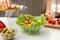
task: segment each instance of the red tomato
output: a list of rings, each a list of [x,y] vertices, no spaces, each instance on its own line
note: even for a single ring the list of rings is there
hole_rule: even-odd
[[[56,24],[56,21],[52,19],[49,19],[48,22],[50,24]]]
[[[6,26],[1,20],[0,23],[0,29],[6,28]]]
[[[31,22],[32,21],[28,18],[26,18],[26,24],[30,24]]]
[[[60,24],[60,20],[58,20],[57,23]]]
[[[30,21],[30,19],[28,18],[25,19],[28,21]]]
[[[60,18],[57,18],[57,21],[60,20]]]
[[[26,21],[26,24],[30,24],[31,23],[31,19],[30,21]]]
[[[26,19],[25,25],[26,24],[28,24],[28,21],[31,19],[27,18]]]

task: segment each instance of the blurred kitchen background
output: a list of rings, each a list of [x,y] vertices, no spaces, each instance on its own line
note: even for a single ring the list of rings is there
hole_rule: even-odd
[[[53,10],[55,12],[56,16],[56,18],[60,18],[60,0],[52,0],[51,10]]]
[[[23,13],[25,14],[26,13],[36,16],[41,14],[39,13],[44,13],[46,11],[43,11],[44,8],[45,10],[44,6],[45,8],[45,5],[43,5],[44,7],[41,6],[43,1],[44,0],[37,0],[39,1],[35,0],[12,0],[12,3],[20,5],[24,5],[28,7],[27,9],[20,11],[19,12],[20,14]],[[55,12],[56,16],[56,17],[60,17],[60,0],[52,0],[52,3],[51,6],[52,4],[51,9],[52,10]],[[5,11],[0,11],[0,17],[4,17],[5,15]],[[43,4],[45,4],[45,0],[44,3]],[[39,9],[43,9],[41,10]],[[40,1],[41,1],[41,2],[40,3]],[[41,4],[41,5],[40,6],[40,4]]]

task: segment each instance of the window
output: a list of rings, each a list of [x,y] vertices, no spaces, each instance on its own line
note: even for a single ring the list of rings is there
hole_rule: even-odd
[[[52,9],[55,13],[56,12],[60,13],[60,0],[52,0],[51,11]]]

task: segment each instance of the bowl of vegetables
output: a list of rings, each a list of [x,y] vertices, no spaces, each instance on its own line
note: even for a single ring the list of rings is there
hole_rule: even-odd
[[[42,25],[46,23],[46,16],[45,18],[44,14],[42,14],[39,16],[34,16],[27,14],[20,14],[18,18],[17,19],[16,23],[20,26],[25,33],[31,34],[35,34],[40,32],[41,30]]]

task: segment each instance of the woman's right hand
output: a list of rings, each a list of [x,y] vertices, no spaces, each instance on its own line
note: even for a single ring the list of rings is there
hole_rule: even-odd
[[[0,0],[0,6],[4,9],[8,9],[8,7],[11,7],[11,0]]]
[[[47,18],[52,19],[50,18],[54,19],[55,17],[55,13],[52,11],[46,11],[45,14]]]

